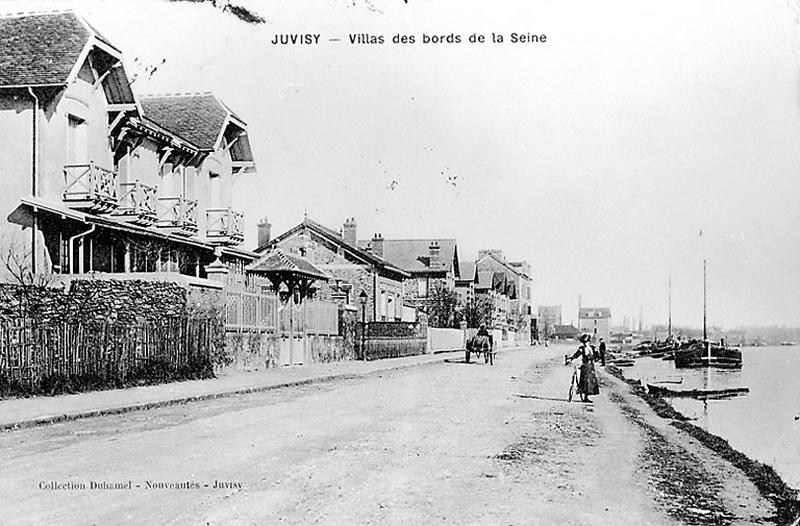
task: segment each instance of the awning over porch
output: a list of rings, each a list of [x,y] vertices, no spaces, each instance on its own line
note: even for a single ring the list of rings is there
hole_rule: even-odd
[[[314,280],[322,280],[327,281],[328,277],[325,273],[303,257],[297,256],[279,249],[274,249],[246,268],[247,272],[264,275],[268,277],[273,276],[279,276],[289,278],[302,278]]]

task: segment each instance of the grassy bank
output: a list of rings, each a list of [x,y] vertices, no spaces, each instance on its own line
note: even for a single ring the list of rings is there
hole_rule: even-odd
[[[671,420],[670,424],[687,433],[742,471],[752,481],[763,496],[772,502],[776,509],[776,522],[781,525],[792,525],[800,516],[800,501],[798,501],[798,492],[787,485],[772,467],[752,459],[731,447],[727,440],[708,432],[702,428],[691,423],[687,417],[674,409],[664,398],[648,393],[639,381],[626,379],[621,369],[613,365],[608,365],[606,371],[628,384],[634,393],[648,403],[658,416]]]

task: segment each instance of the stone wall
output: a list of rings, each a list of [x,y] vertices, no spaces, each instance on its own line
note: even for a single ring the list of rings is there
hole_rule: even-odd
[[[28,287],[10,284],[0,284],[0,318],[7,319],[26,318],[44,324],[63,321],[72,322],[116,322],[127,324],[158,321],[186,315],[187,290],[176,283],[138,280],[75,280],[70,282],[68,289],[45,287]]]

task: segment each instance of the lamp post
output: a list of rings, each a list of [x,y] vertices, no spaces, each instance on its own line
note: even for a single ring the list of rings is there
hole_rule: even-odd
[[[361,305],[362,314],[362,318],[361,322],[362,324],[361,339],[361,348],[362,360],[367,361],[367,356],[365,344],[366,332],[366,322],[365,317],[366,305],[368,300],[368,296],[365,291],[362,290],[359,295],[359,301]]]

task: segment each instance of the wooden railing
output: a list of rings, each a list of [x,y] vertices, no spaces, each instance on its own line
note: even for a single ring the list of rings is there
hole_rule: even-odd
[[[197,201],[188,199],[181,197],[163,197],[158,199],[158,227],[169,228],[180,234],[191,235],[197,231]]]
[[[157,188],[142,183],[137,179],[136,181],[127,183],[121,183],[120,186],[122,194],[119,199],[119,206],[116,211],[115,215],[125,216],[132,219],[134,222],[148,226],[154,224],[158,219],[156,207],[157,203]]]
[[[338,305],[332,302],[306,299],[300,304],[282,303],[276,293],[269,291],[257,291],[249,289],[226,290],[226,330],[253,330],[284,335],[325,335],[334,336],[339,334],[339,316]]]
[[[207,210],[207,237],[209,241],[227,244],[237,244],[244,241],[243,225],[244,217],[242,213],[234,211],[230,208],[216,208]]]
[[[74,208],[88,210],[96,212],[108,212],[114,210],[118,204],[118,200],[116,180],[116,172],[97,166],[91,161],[87,164],[69,164],[64,166],[65,186],[63,197],[65,203]]]

